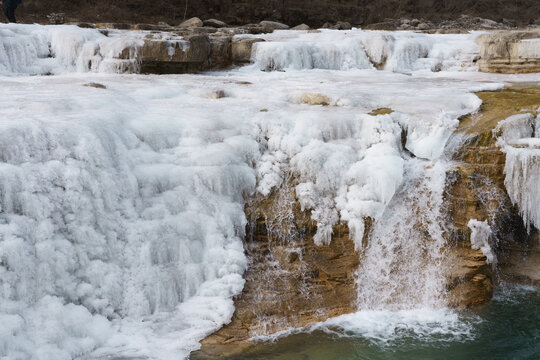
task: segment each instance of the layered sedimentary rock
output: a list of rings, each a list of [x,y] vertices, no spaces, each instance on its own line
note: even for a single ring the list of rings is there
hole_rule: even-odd
[[[356,308],[355,274],[359,263],[359,253],[354,250],[354,243],[349,237],[347,225],[335,225],[331,245],[316,246],[313,239],[318,227],[307,211],[302,211],[298,202],[295,198],[294,188],[289,184],[283,186],[266,198],[258,196],[245,207],[249,222],[244,248],[249,259],[249,267],[245,274],[246,284],[241,295],[235,299],[236,310],[231,323],[203,341],[203,351],[194,354],[192,358],[212,358],[219,354],[223,356],[232,352],[236,353],[244,347],[249,347],[251,343],[245,341],[253,337],[269,335],[290,328],[303,326],[339,315],[354,312]]]
[[[154,32],[145,36],[142,47],[136,51],[136,57],[140,65],[140,73],[165,74],[191,73],[199,71],[230,68],[233,64],[241,64],[249,62],[251,58],[251,52],[253,44],[265,40],[258,38],[235,38],[234,34],[251,33],[263,33],[272,32],[274,29],[259,25],[249,25],[241,28],[225,28],[219,31],[212,27],[170,28],[164,28],[159,32]]]
[[[481,59],[479,62],[479,69],[484,72],[503,73],[529,73],[540,72],[540,30],[533,30],[529,31],[514,31],[496,32],[480,36],[477,41],[481,46]]]
[[[478,93],[483,102],[481,113],[462,118],[458,132],[468,139],[456,153],[456,160],[461,161],[448,175],[447,199],[448,213],[452,225],[449,232],[451,240],[463,255],[464,260],[452,271],[458,280],[455,285],[462,288],[464,293],[473,294],[483,290],[488,291],[494,281],[494,275],[500,275],[503,279],[518,280],[529,283],[538,283],[540,263],[537,234],[534,230],[529,235],[517,209],[510,200],[505,185],[505,160],[506,156],[498,145],[495,130],[499,122],[515,114],[526,112],[535,112],[540,105],[540,90],[536,88],[524,88],[518,86],[501,91]],[[491,230],[490,246],[497,255],[498,264],[487,264],[486,256],[479,250],[472,250],[470,242],[471,231],[467,226],[471,219],[488,222]],[[473,282],[459,281],[472,277]]]
[[[234,38],[234,31],[230,29],[220,32],[206,28],[197,28],[183,31],[172,30],[149,33],[138,45],[130,45],[120,52],[117,59],[132,60],[139,65],[138,69],[119,69],[119,71],[138,72],[146,74],[176,74],[191,73],[208,70],[225,69],[235,64],[241,64],[249,62],[251,58],[251,51],[253,44],[264,40],[257,38]],[[253,28],[247,28],[248,33]],[[242,33],[245,29],[237,30]]]

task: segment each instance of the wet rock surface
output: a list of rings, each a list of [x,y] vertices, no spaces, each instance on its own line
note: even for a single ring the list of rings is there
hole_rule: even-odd
[[[300,327],[336,316],[356,311],[356,298],[355,275],[359,262],[359,253],[354,250],[354,242],[350,240],[347,226],[341,225],[335,226],[331,244],[327,246],[316,246],[313,240],[318,225],[311,220],[309,212],[301,211],[299,203],[295,199],[294,188],[287,185],[266,198],[256,198],[246,206],[246,212],[249,222],[244,247],[249,260],[248,269],[244,275],[246,282],[243,292],[235,300],[236,311],[230,324],[220,330],[203,341],[201,351],[192,354],[191,359],[207,359],[234,354],[252,345],[247,340],[255,336],[269,335],[290,328]]]
[[[447,174],[446,205],[448,209],[449,227],[448,236],[457,258],[449,274],[449,286],[455,294],[448,300],[455,306],[472,306],[484,303],[490,299],[493,286],[498,278],[538,284],[540,263],[537,233],[528,234],[517,209],[512,205],[504,184],[505,155],[497,145],[494,130],[499,122],[514,114],[536,110],[540,105],[540,89],[516,86],[501,91],[477,93],[483,102],[480,113],[467,116],[462,119],[458,132],[468,137],[464,144],[456,153],[456,159],[461,163]],[[491,246],[497,254],[498,263],[495,267],[487,263],[486,258],[480,250],[472,250],[470,242],[470,230],[467,225],[471,219],[488,222],[492,230]]]

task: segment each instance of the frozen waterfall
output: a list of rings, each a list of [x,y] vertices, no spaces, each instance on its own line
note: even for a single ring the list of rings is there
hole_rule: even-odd
[[[338,70],[367,69],[377,68],[395,72],[406,73],[422,70],[430,71],[474,69],[474,56],[478,54],[479,48],[474,41],[476,34],[456,35],[431,35],[408,32],[397,32],[365,31],[354,29],[350,31],[319,30],[321,32],[311,32],[277,31],[276,33],[262,36],[268,41],[254,44],[252,59],[256,67],[265,71],[279,70],[322,69]]]
[[[138,53],[143,43],[144,32],[109,30],[85,29],[70,25],[54,26],[0,24],[0,75],[12,75],[16,74],[37,75],[57,74],[69,72],[102,72],[113,73],[138,72]]]
[[[317,223],[316,244],[327,244],[331,239],[332,227],[342,221],[349,226],[355,245],[367,261],[358,272],[359,298],[363,310],[385,311],[383,321],[393,317],[389,310],[401,310],[421,305],[438,307],[443,289],[440,274],[442,230],[438,220],[446,164],[442,153],[461,116],[478,110],[482,101],[472,92],[503,86],[492,78],[474,71],[473,59],[478,51],[474,34],[450,35],[324,30],[319,33],[276,31],[253,49],[253,64],[229,71],[193,75],[149,76],[116,73],[137,72],[138,54],[145,32],[85,30],[74,26],[0,25],[0,357],[9,359],[148,358],[163,360],[187,358],[202,339],[231,320],[234,310],[233,297],[242,292],[246,263],[242,241],[246,224],[244,201],[256,192],[267,196],[293,175],[297,200]],[[538,169],[529,154],[526,166],[517,167],[520,151],[535,151],[532,146],[508,148],[509,184],[530,189],[528,200],[518,199],[526,218],[536,225],[540,217],[531,206],[536,183],[511,169],[527,169],[527,175]],[[364,219],[374,220],[373,242],[363,245]],[[412,209],[426,208],[418,217],[420,227],[399,215]],[[425,231],[433,238],[426,249],[417,247]],[[403,263],[402,258],[412,256],[420,260],[416,263]],[[426,253],[431,263],[420,259]]]
[[[512,116],[507,119],[500,122],[496,130],[499,137],[499,143],[506,154],[505,175],[505,185],[510,198],[514,204],[518,206],[525,225],[530,232],[532,225],[537,229],[540,229],[540,187],[540,134],[539,123],[540,115],[536,116],[530,113],[525,113]]]

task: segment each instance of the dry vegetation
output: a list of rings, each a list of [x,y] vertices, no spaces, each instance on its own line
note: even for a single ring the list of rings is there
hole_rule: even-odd
[[[174,25],[180,22],[185,17],[198,16],[202,18],[218,18],[233,24],[254,22],[266,19],[278,20],[293,25],[304,23],[318,27],[327,21],[346,20],[353,24],[365,24],[381,22],[388,18],[411,17],[425,18],[433,21],[455,18],[462,14],[466,14],[488,18],[499,21],[505,18],[515,19],[524,24],[540,21],[540,2],[536,0],[382,0],[273,0],[264,1],[254,0],[156,0],[152,1],[136,0],[51,0],[47,1],[25,0],[19,11],[20,18],[25,22],[46,22],[46,14],[62,12],[66,14],[66,19],[89,22],[109,22],[154,23],[164,21]],[[185,15],[186,1],[188,6]]]

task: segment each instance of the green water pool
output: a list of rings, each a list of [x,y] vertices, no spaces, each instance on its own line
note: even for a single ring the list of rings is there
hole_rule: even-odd
[[[502,285],[497,290],[493,300],[489,305],[473,310],[461,310],[457,312],[413,315],[396,313],[360,314],[303,332],[283,336],[276,339],[261,341],[246,353],[229,359],[262,360],[270,359],[281,360],[350,360],[354,359],[385,360],[404,359],[408,360],[435,359],[490,359],[540,359],[540,290],[534,287]]]

